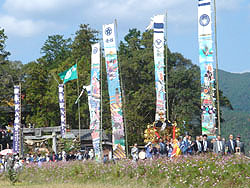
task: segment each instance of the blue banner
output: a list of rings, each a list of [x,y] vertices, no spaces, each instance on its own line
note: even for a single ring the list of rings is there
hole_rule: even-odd
[[[59,84],[58,89],[59,87],[59,103],[60,111],[61,127],[61,134],[62,138],[64,138],[66,133],[66,110],[65,106],[64,91],[64,86],[63,84]]]
[[[21,147],[20,143],[21,139],[20,137],[21,121],[21,94],[20,87],[19,85],[15,85],[14,88],[14,96],[15,114],[14,126],[13,133],[13,152],[15,153],[19,153],[20,147]]]

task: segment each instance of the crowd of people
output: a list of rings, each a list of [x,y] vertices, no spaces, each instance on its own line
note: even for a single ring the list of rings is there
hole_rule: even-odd
[[[161,137],[156,144],[149,142],[140,152],[136,143],[131,149],[132,160],[136,162],[139,158],[142,159],[152,159],[160,157],[174,157],[180,155],[188,156],[189,155],[195,155],[205,153],[212,152],[219,155],[224,155],[228,154],[241,153],[245,154],[244,143],[240,139],[240,135],[237,136],[235,140],[231,133],[227,141],[219,136],[210,140],[209,141],[207,135],[196,136],[194,141],[192,138],[192,136],[187,134],[184,138],[180,137],[178,139],[164,140]],[[66,153],[65,151],[59,152],[58,154],[54,153],[56,152],[40,154],[42,153],[31,154],[27,154],[21,158],[17,155],[10,155],[0,156],[0,172],[7,171],[10,167],[17,171],[22,168],[24,164],[35,163],[40,166],[45,162],[49,162],[68,161],[77,160],[81,161],[94,159],[94,153],[93,149],[85,149],[84,151],[70,152]],[[103,162],[105,163],[112,160],[112,153],[110,149],[103,157]],[[143,154],[140,156],[138,155]]]
[[[181,154],[185,156],[205,153],[212,152],[216,154],[222,155],[238,153],[242,153],[245,154],[244,143],[239,139],[241,139],[240,135],[236,136],[236,141],[231,133],[227,141],[219,136],[210,140],[209,141],[207,135],[196,136],[194,141],[191,135],[186,134],[184,138],[180,137],[178,139],[164,140],[160,138],[157,143],[153,144],[154,143],[149,142],[141,152],[141,158],[139,155],[139,150],[136,143],[131,150],[131,154],[133,161],[137,161],[139,158],[144,159],[144,158],[151,159],[159,157],[172,157],[177,156]],[[145,156],[143,155],[145,151]]]
[[[73,152],[73,151],[66,153],[65,151],[59,152],[57,155],[55,152],[42,154],[38,153],[32,154],[27,154],[23,157],[20,157],[16,154],[9,154],[1,156],[0,154],[0,173],[6,171],[10,168],[12,168],[16,171],[22,169],[23,165],[33,163],[39,164],[37,165],[40,166],[45,162],[52,162],[65,161],[63,162],[77,160],[81,161],[88,160],[93,160],[94,158],[94,154],[93,149],[88,150],[87,148],[86,150],[82,151]]]

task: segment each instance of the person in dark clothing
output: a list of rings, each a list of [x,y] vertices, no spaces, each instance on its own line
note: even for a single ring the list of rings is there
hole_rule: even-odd
[[[235,153],[235,149],[236,145],[234,138],[233,140],[233,136],[231,133],[229,136],[229,139],[227,143],[226,144],[227,149],[227,153],[231,154]]]

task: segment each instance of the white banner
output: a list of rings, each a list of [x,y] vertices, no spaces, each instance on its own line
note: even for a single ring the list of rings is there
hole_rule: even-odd
[[[155,120],[164,119],[165,121],[166,115],[166,107],[165,102],[166,104],[165,93],[165,82],[164,78],[165,76],[164,71],[165,73],[164,53],[164,22],[165,16],[163,15],[157,15],[153,17],[153,23],[154,33],[153,37],[154,45],[154,55],[155,71],[155,75],[156,95],[156,113]]]
[[[198,32],[199,36],[204,36],[211,35],[212,33],[212,27],[211,10],[211,0],[199,0],[198,5]]]
[[[206,134],[209,136],[214,136],[216,132],[216,124],[215,117],[216,113],[214,93],[215,88],[214,87],[215,78],[214,77],[213,63],[214,59],[212,31],[212,27],[211,4],[211,0],[198,0],[198,31],[199,37],[198,35],[199,41],[199,56],[201,75],[201,106],[202,112],[201,116],[202,128],[202,134]]]
[[[91,89],[90,93],[91,97],[89,95],[89,105],[91,106],[90,111],[90,128],[92,131],[92,136],[93,146],[95,153],[95,157],[98,161],[99,160],[101,159],[100,146],[100,100],[101,96],[100,85],[100,45],[101,44],[97,43],[92,45],[91,65]]]
[[[108,25],[103,25],[103,34],[104,50],[104,54],[106,55],[110,54],[111,55],[116,54],[116,46],[115,35],[114,24],[106,24]]]

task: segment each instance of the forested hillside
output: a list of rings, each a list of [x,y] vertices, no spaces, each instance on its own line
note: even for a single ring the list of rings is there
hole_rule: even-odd
[[[224,137],[228,137],[228,135],[232,133],[236,136],[239,134],[241,135],[241,139],[245,142],[245,149],[250,152],[250,93],[249,95],[250,89],[250,73],[230,73],[225,71],[219,70],[219,84],[220,88],[225,96],[229,99],[232,105],[234,110],[231,110],[223,108],[223,117],[225,121],[222,124],[222,134]]]

